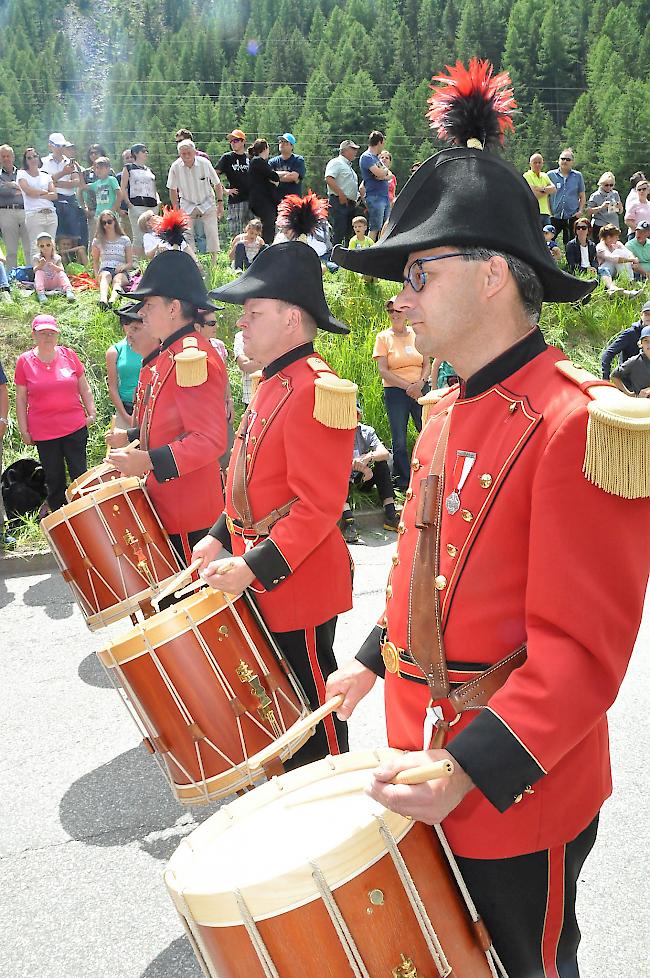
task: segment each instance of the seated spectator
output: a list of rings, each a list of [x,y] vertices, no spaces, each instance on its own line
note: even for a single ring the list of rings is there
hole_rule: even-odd
[[[639,341],[640,353],[626,361],[612,372],[611,381],[616,387],[630,396],[650,398],[650,326],[645,326],[641,332]]]
[[[32,259],[35,276],[35,288],[39,302],[44,303],[47,298],[46,292],[62,291],[69,301],[75,301],[75,295],[68,277],[64,270],[62,259],[55,249],[55,241],[49,233],[40,233],[36,240],[37,251]]]
[[[8,427],[9,401],[7,382],[7,378],[1,362],[0,363],[0,475],[3,470],[3,439]],[[15,538],[8,533],[6,529],[6,515],[3,500],[2,490],[0,487],[0,549],[12,547],[16,544]]]
[[[81,176],[83,188],[86,188],[93,193],[95,200],[95,214],[97,218],[105,211],[115,211],[126,199],[115,176],[111,174],[110,160],[106,157],[99,157],[95,160],[94,167],[95,178],[86,184],[84,174],[89,171],[83,171]]]
[[[130,272],[133,267],[133,253],[130,239],[123,233],[118,219],[115,214],[105,210],[97,222],[97,233],[91,247],[94,274],[99,287],[99,306],[107,309],[109,301],[109,293],[112,284],[111,302],[118,299],[130,281]]]
[[[355,433],[350,480],[350,488],[355,487],[364,492],[369,492],[375,487],[384,510],[384,529],[397,532],[399,518],[396,511],[389,464],[390,453],[380,440],[374,428],[362,423],[361,407],[357,404],[357,427]],[[359,538],[351,507],[350,495],[341,514],[343,538],[349,543],[358,542]]]
[[[257,256],[267,247],[262,236],[262,222],[258,219],[253,219],[246,224],[243,233],[237,234],[232,240],[229,252],[229,258],[236,270],[242,271],[249,267]]]
[[[550,224],[543,226],[544,237],[549,251],[553,258],[558,261],[561,256],[561,252],[555,239],[556,230],[554,226]]]
[[[589,198],[586,209],[586,215],[592,219],[592,233],[594,241],[598,242],[600,229],[608,224],[620,228],[619,215],[623,213],[623,206],[618,191],[614,190],[615,182],[615,175],[610,171],[605,171],[598,180],[598,189]]]
[[[107,384],[110,398],[116,410],[115,426],[119,428],[131,428],[134,397],[142,364],[142,356],[133,348],[132,337],[137,328],[137,323],[129,315],[134,309],[134,302],[115,310],[125,335],[122,339],[109,347],[106,353]]]
[[[10,289],[6,269],[6,257],[0,247],[0,302],[11,300]]]
[[[147,210],[142,213],[138,219],[138,226],[142,236],[142,244],[145,258],[149,260],[163,251],[171,250],[176,247],[156,232],[155,225],[161,218],[152,210]],[[199,264],[197,257],[192,247],[184,237],[178,246],[178,250],[185,251]]]
[[[637,292],[614,285],[614,279],[619,278],[630,282],[632,277],[632,266],[635,261],[635,256],[624,246],[620,242],[620,230],[613,225],[605,225],[599,232],[599,242],[596,248],[598,264],[598,275],[610,295],[620,293],[630,296],[635,296]]]
[[[646,221],[640,221],[636,226],[634,237],[627,241],[626,247],[634,255],[636,260],[632,267],[635,279],[642,281],[650,278],[650,242],[649,238],[650,228],[650,222]]]
[[[637,184],[635,189],[638,197],[637,203],[633,203],[626,209],[625,218],[625,222],[632,232],[635,231],[637,223],[644,221],[650,222],[650,202],[648,199],[648,193],[650,186],[647,180],[641,179]]]
[[[593,274],[597,274],[598,265],[595,242],[589,238],[590,224],[587,218],[579,218],[574,224],[575,236],[567,244],[565,253],[568,269],[571,274],[578,272]]]
[[[636,171],[629,179],[630,190],[626,198],[625,205],[625,212],[628,211],[632,204],[636,204],[638,201],[638,195],[636,189],[636,184],[640,181],[645,181],[647,176],[641,171]]]
[[[611,366],[612,362],[616,356],[620,356],[620,364],[635,356],[638,350],[638,345],[642,331],[646,326],[650,326],[650,302],[646,302],[641,309],[640,318],[624,330],[620,332],[601,354],[601,364],[603,380],[610,380]]]
[[[242,388],[242,403],[247,407],[252,397],[252,382],[251,375],[262,370],[262,364],[254,359],[248,357],[244,350],[244,342],[243,333],[240,329],[235,335],[233,343],[233,354],[241,374]]]
[[[36,240],[39,233],[47,232],[55,239],[59,223],[53,201],[57,201],[57,193],[51,176],[42,169],[41,157],[33,147],[28,147],[23,154],[22,167],[17,173],[17,183],[22,193],[25,216],[25,224],[29,238],[29,251],[25,258],[26,262],[37,251]]]

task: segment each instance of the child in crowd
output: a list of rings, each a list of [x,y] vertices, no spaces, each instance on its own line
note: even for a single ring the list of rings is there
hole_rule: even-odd
[[[262,222],[258,219],[253,219],[244,227],[244,232],[235,236],[232,241],[229,252],[229,258],[233,263],[236,270],[242,271],[249,267],[257,256],[267,247],[262,236]]]
[[[46,292],[58,290],[63,291],[68,301],[75,301],[75,295],[69,279],[64,270],[62,259],[55,249],[55,241],[49,233],[40,233],[35,240],[39,252],[34,255],[32,260],[35,276],[35,286],[39,302],[43,303],[47,300]]]
[[[561,256],[561,252],[555,239],[556,231],[555,226],[548,224],[543,227],[543,231],[549,252],[557,262]]]
[[[125,200],[125,196],[121,189],[116,177],[110,174],[110,160],[105,157],[98,157],[94,163],[95,179],[86,184],[82,173],[82,186],[94,193],[96,203],[95,216],[97,220],[103,211],[114,211]]]
[[[137,221],[138,227],[142,235],[142,244],[145,258],[149,260],[163,251],[170,250],[174,247],[156,232],[152,224],[158,220],[158,215],[152,210],[147,210],[142,213]],[[195,251],[184,239],[180,245],[180,250],[188,253],[195,260],[203,274],[203,269],[198,260]]]
[[[365,217],[359,215],[354,217],[351,223],[355,234],[349,241],[348,248],[353,249],[371,247],[374,243],[373,239],[367,235],[368,223]],[[374,280],[372,276],[363,276],[363,282],[373,282]],[[348,278],[355,278],[354,273],[348,273]]]

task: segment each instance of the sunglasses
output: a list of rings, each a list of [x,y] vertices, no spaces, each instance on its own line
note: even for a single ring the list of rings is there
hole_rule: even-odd
[[[574,158],[570,157],[560,157],[560,161],[572,162]]]
[[[205,321],[201,324],[205,327],[216,327],[217,325],[217,321],[215,320],[208,320],[210,321]]]
[[[28,160],[33,159],[39,159],[38,155],[32,154],[31,155],[27,155],[25,158]]]
[[[245,141],[241,138],[235,138],[230,140],[230,144],[239,143]]]
[[[607,188],[611,188],[615,185],[612,183],[604,183],[600,185],[602,186],[600,187]]]

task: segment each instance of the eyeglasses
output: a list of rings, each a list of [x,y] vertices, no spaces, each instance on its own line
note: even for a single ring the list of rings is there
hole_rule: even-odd
[[[427,274],[423,268],[424,263],[434,262],[440,260],[458,257],[463,257],[466,253],[457,252],[443,255],[415,259],[408,268],[404,280],[404,284],[408,283],[415,293],[423,290],[427,281]]]
[[[641,190],[648,191],[648,186],[646,185],[642,185],[644,186],[637,186],[636,188],[637,192]]]

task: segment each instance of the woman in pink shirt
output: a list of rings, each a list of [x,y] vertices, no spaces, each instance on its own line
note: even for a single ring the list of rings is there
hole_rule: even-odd
[[[625,217],[625,222],[633,233],[638,223],[642,221],[650,221],[650,211],[649,190],[650,184],[644,179],[637,183],[635,188],[638,198],[637,202],[629,205],[626,210]]]
[[[53,316],[39,315],[31,322],[35,347],[19,356],[15,366],[16,414],[23,441],[27,445],[35,445],[44,471],[48,494],[47,501],[50,511],[60,508],[65,502],[66,476],[65,470],[66,462],[71,480],[76,479],[87,470],[86,449],[89,425],[95,422],[96,414],[93,396],[85,376],[84,367],[74,351],[57,343],[59,328]]]

